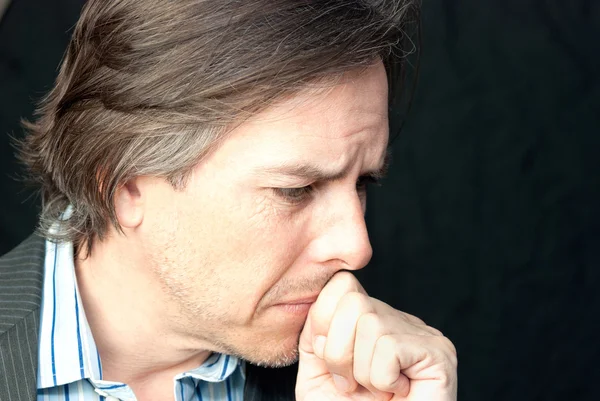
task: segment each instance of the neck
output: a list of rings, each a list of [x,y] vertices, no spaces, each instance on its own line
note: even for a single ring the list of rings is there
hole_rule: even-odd
[[[75,262],[77,280],[87,318],[102,361],[104,380],[116,381],[128,384],[137,393],[134,387],[150,389],[153,383],[169,382],[160,386],[172,395],[173,377],[177,374],[197,367],[202,364],[211,353],[206,345],[176,332],[174,328],[178,312],[166,298],[161,285],[143,254],[125,236],[114,233],[101,242],[96,240],[90,257],[84,258],[80,250]]]

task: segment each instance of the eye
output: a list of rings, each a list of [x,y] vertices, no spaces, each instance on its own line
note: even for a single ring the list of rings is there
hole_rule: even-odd
[[[311,194],[313,190],[312,186],[304,186],[306,187],[292,188],[273,188],[276,195],[282,198],[288,202],[293,204],[297,204],[307,199]]]

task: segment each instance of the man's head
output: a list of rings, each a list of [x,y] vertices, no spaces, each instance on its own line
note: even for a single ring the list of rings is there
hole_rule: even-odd
[[[126,244],[137,264],[160,289],[165,323],[180,335],[210,344],[213,350],[238,354],[257,363],[275,365],[293,362],[305,310],[293,301],[316,295],[330,277],[341,269],[360,269],[372,255],[364,223],[364,181],[382,170],[388,138],[388,77],[394,67],[402,66],[406,28],[417,9],[412,3],[397,1],[296,1],[103,0],[88,2],[76,27],[55,87],[40,110],[41,115],[23,146],[23,157],[43,187],[42,229],[47,229],[70,204],[73,212],[58,235],[93,253],[95,242],[112,241]]]

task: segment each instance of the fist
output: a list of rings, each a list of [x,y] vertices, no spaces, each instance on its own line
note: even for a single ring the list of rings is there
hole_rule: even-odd
[[[418,318],[395,309],[379,300],[369,297],[354,276],[348,272],[339,272],[327,284],[310,310],[299,342],[299,368],[296,387],[296,399],[300,401],[342,400],[425,401],[455,401],[457,396],[457,360],[455,347],[440,331],[428,326]]]

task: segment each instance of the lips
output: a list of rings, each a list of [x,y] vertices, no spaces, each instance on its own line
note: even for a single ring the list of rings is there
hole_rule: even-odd
[[[314,303],[317,299],[318,298],[318,294],[316,295],[312,295],[304,297],[287,300],[280,302],[279,302],[275,305],[293,305],[310,304]]]

